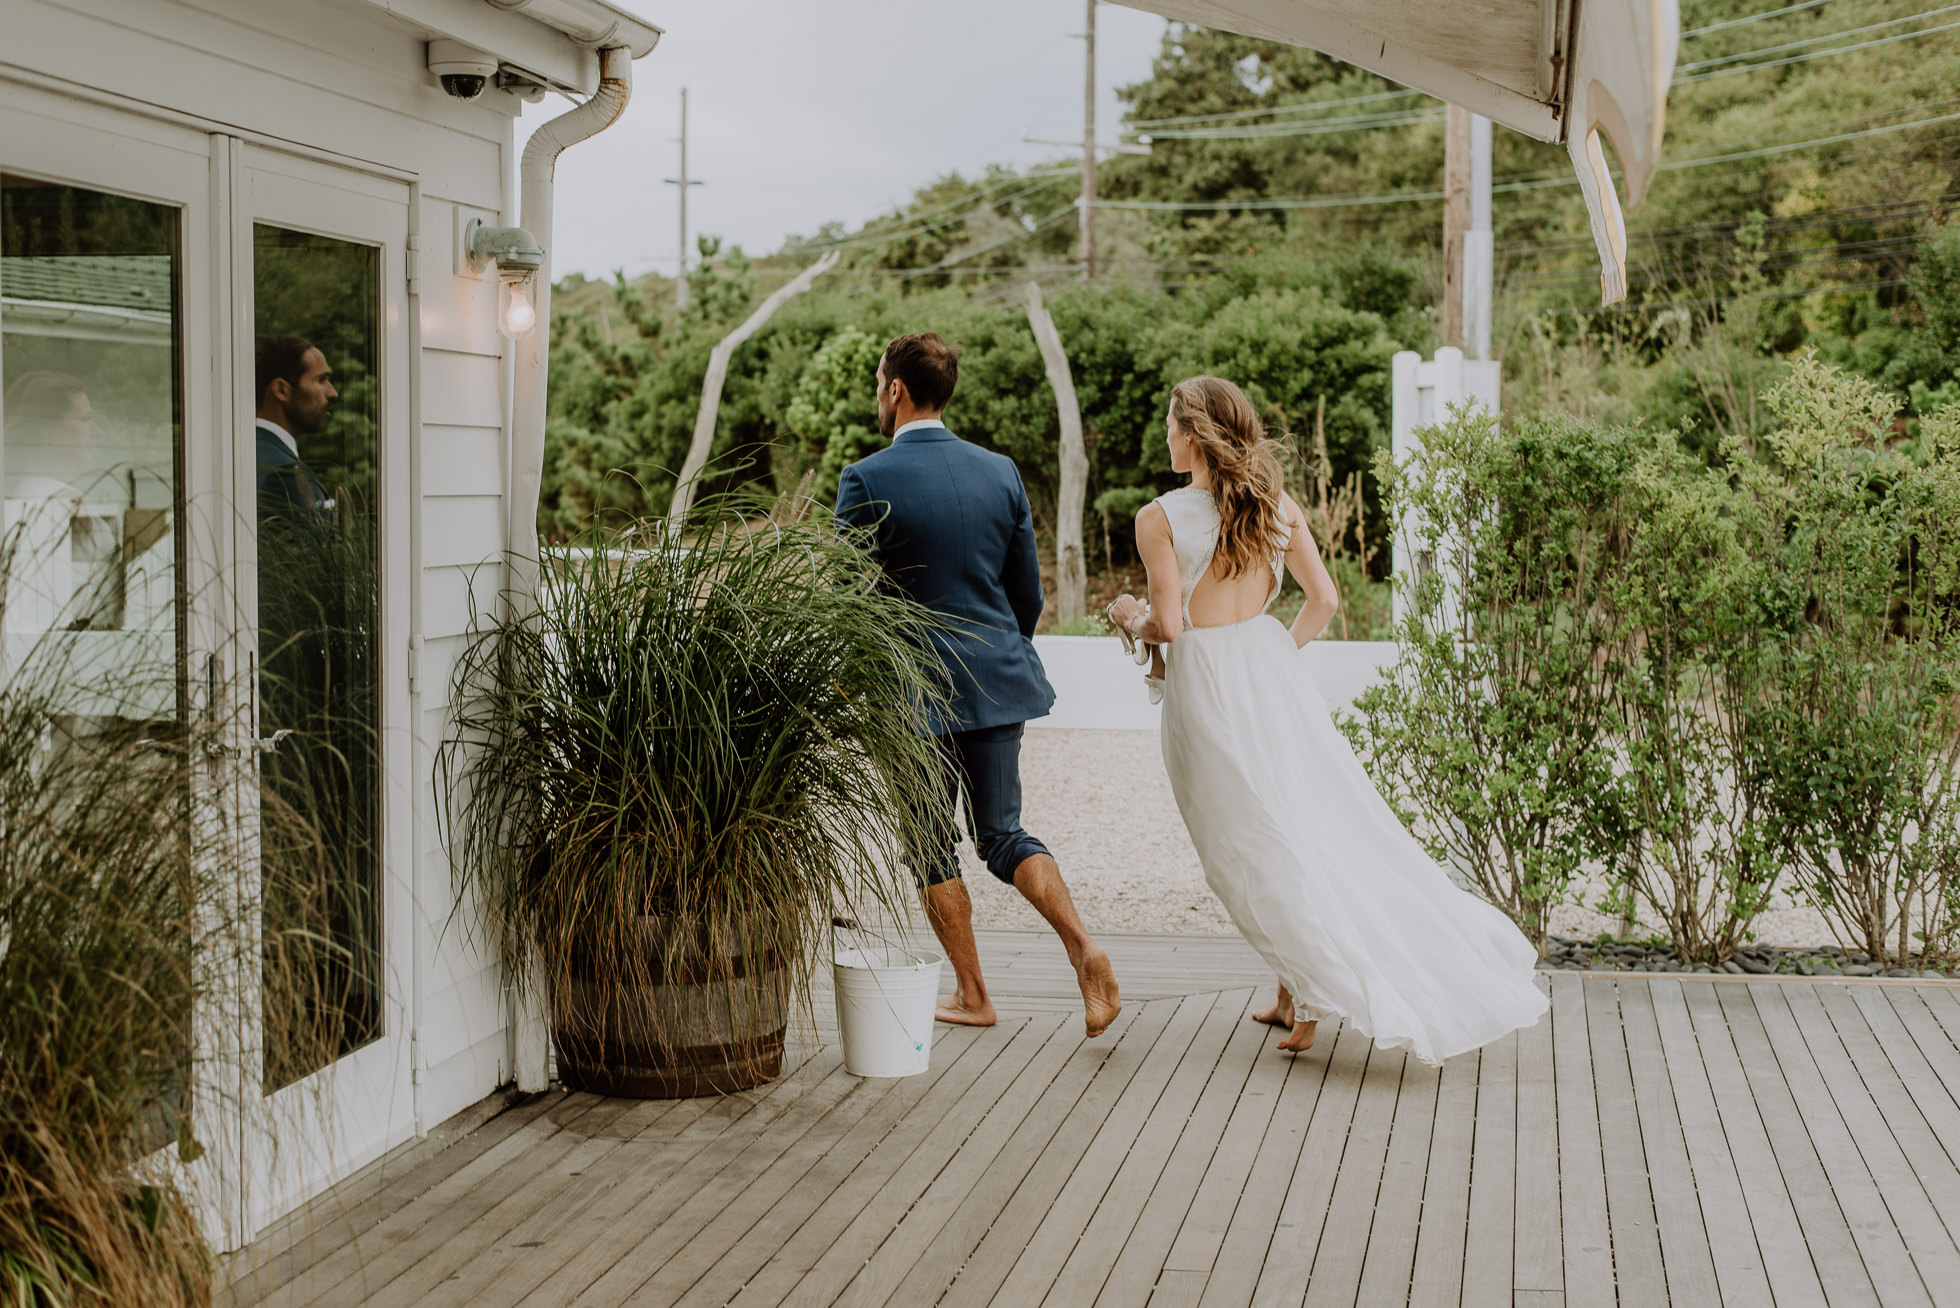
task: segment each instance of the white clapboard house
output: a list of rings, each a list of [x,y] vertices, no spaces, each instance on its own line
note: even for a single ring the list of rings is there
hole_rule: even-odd
[[[344,848],[348,901],[323,918],[354,960],[328,1053],[263,1060],[264,1076],[196,1108],[208,1156],[192,1167],[214,1237],[235,1248],[300,1201],[512,1080],[508,1006],[496,966],[452,920],[451,871],[439,838],[433,752],[446,733],[446,688],[471,605],[497,594],[506,545],[531,538],[543,423],[543,329],[510,335],[546,313],[553,158],[617,119],[631,91],[631,61],[652,51],[660,30],[609,0],[0,0],[0,469],[7,527],[22,541],[7,585],[4,659],[56,630],[111,664],[189,686],[182,712],[236,716],[274,774],[326,712],[361,763],[310,779]],[[298,597],[330,590],[341,647],[319,655],[346,693],[333,704],[309,703],[304,668],[283,701],[262,687]],[[519,153],[514,126],[521,104],[548,95],[561,111]],[[340,559],[293,549],[294,524],[334,521]],[[278,894],[244,883],[239,894],[276,927]],[[251,1136],[259,1104],[281,1132],[276,1151]],[[281,720],[295,736],[273,749]]]
[[[160,686],[157,703],[119,706],[138,724],[180,713],[234,725],[231,756],[255,756],[272,797],[318,817],[338,860],[325,901],[300,904],[253,859],[236,875],[249,963],[235,967],[241,1004],[198,1039],[251,1051],[191,1106],[207,1156],[187,1165],[217,1243],[234,1249],[315,1193],[510,1083],[540,1087],[546,1063],[535,1012],[518,1012],[457,901],[442,839],[435,750],[450,733],[448,688],[473,605],[491,602],[510,579],[505,559],[534,553],[543,440],[553,162],[625,112],[634,60],[652,51],[660,30],[609,0],[0,0],[0,475],[6,529],[18,543],[0,610],[0,674],[52,634],[89,661]],[[1315,47],[1570,150],[1593,220],[1607,301],[1625,294],[1625,230],[1600,136],[1612,139],[1632,202],[1656,169],[1678,25],[1672,0],[1126,0],[1170,17]],[[251,992],[261,973],[256,931],[284,931],[296,914],[349,961],[308,1010],[333,1038],[301,1049],[253,1045]],[[518,107],[556,91],[574,103],[516,147]],[[232,823],[268,829],[259,795]],[[77,724],[105,709],[77,703]]]

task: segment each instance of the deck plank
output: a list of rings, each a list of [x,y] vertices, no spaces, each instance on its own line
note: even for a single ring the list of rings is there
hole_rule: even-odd
[[[1552,1036],[1558,1133],[1557,1174],[1559,1180],[1565,1302],[1573,1308],[1615,1308],[1615,1284],[1606,1181],[1582,979],[1566,974],[1552,976]]]
[[[1273,1091],[1290,1056],[1265,1048],[1274,1029],[1251,1019],[1260,991],[1247,991],[1225,1050],[1204,1088],[1096,1302],[1122,1306],[1148,1301],[1164,1270],[1173,1270],[1170,1259],[1186,1227],[1202,1225],[1199,1206],[1205,1184],[1211,1178],[1227,1132],[1241,1104],[1257,1115],[1258,1093],[1251,1090],[1252,1079],[1262,1072],[1273,1078]],[[1264,1097],[1269,1114],[1272,1095]],[[1209,1271],[1209,1260],[1197,1270]],[[1215,1227],[1222,1236],[1223,1223]]]
[[[1077,1100],[1024,1175],[1013,1177],[997,1162],[1001,1174],[991,1180],[996,1193],[985,1193],[985,1185],[978,1190],[971,1215],[975,1229],[962,1235],[961,1244],[973,1241],[941,1308],[973,1308],[990,1303],[1048,1212],[1158,1040],[1164,1037],[1179,1006],[1178,1000],[1158,1000],[1142,1004],[1117,1045],[1097,1068],[1088,1090]],[[987,1209],[1000,1190],[1009,1195],[992,1214]]]
[[[1651,1062],[1672,1092],[1672,1111],[1679,1130],[1695,1212],[1701,1221],[1715,1284],[1712,1299],[1728,1308],[1765,1308],[1775,1301],[1764,1265],[1763,1246],[1752,1218],[1752,1197],[1745,1194],[1737,1153],[1748,1145],[1726,1138],[1707,1064],[1695,1039],[1679,984],[1628,986],[1621,1002],[1629,1016],[1629,1044],[1638,1046],[1637,1060]],[[1755,1146],[1752,1155],[1769,1173],[1750,1172],[1751,1185],[1766,1197],[1755,1202],[1774,1215],[1779,1229],[1799,1237],[1795,1258],[1807,1272],[1809,1262],[1765,1139]],[[1673,1173],[1665,1170],[1667,1194],[1656,1194],[1661,1208],[1663,1248],[1672,1285],[1680,1259],[1670,1252],[1669,1222],[1675,1205],[1687,1203],[1673,1194]],[[1822,1305],[1822,1294],[1813,1275],[1806,1277],[1791,1271],[1792,1290],[1780,1301],[1793,1304]]]
[[[1753,1000],[1745,989],[1704,983],[1686,987],[1698,1032],[1707,1024],[1723,1024],[1734,1044],[1753,1110],[1759,1114],[1775,1159],[1802,1226],[1804,1240],[1831,1306],[1875,1304],[1881,1301],[1855,1231],[1832,1188],[1832,1182],[1755,1011]]]
[[[1344,1024],[1339,1028],[1323,1072],[1304,1141],[1290,1175],[1276,1223],[1267,1230],[1268,1247],[1260,1266],[1246,1268],[1255,1286],[1246,1302],[1264,1307],[1301,1303],[1328,1218],[1329,1205],[1339,1174],[1341,1154],[1355,1117],[1372,1044],[1360,1031]],[[1208,1282],[1205,1303],[1224,1302],[1238,1290],[1234,1280],[1221,1279],[1229,1263]],[[1317,1048],[1295,1058],[1320,1060]]]
[[[1410,1308],[1435,1308],[1462,1303],[1469,1220],[1470,1194],[1481,1056],[1474,1051],[1446,1061],[1440,1073],[1434,1124],[1421,1203],[1409,1297]],[[1511,1240],[1507,1221],[1502,1237],[1502,1248],[1508,1252]],[[1514,1157],[1506,1156],[1502,1170],[1508,1172]]]
[[[309,1303],[501,1308],[513,1303],[976,1305],[1382,1305],[1553,1308],[1597,1302],[1841,1307],[1960,1300],[1960,1008],[1949,983],[1548,975],[1549,1018],[1434,1071],[1334,1025],[1310,1054],[1283,1057],[1246,1010],[1271,979],[1242,940],[1122,936],[1111,948],[1131,1006],[1104,1040],[1084,1042],[1072,970],[1050,933],[984,932],[981,946],[1003,1024],[939,1031],[930,1068],[919,1077],[869,1082],[842,1073],[827,977],[817,976],[786,1076],[744,1095],[693,1101],[607,1101],[574,1093],[486,1104],[376,1163],[228,1260],[224,1308]]]
[[[1218,1124],[1199,1124],[1198,1107],[1212,1081],[1245,1083],[1249,1057],[1258,1050],[1258,1040],[1248,1047],[1246,1013],[1252,1003],[1252,990],[1230,990],[1220,995],[1154,1106],[1084,1231],[1054,1280],[1047,1302],[1068,1308],[1104,1301],[1099,1296],[1153,1200],[1161,1191],[1166,1202],[1175,1202],[1178,1189],[1187,1207],[1210,1153],[1202,1137],[1215,1138]],[[1131,1287],[1131,1297],[1112,1301],[1139,1304],[1147,1299],[1177,1228],[1153,1252],[1140,1255],[1153,1263],[1146,1278]],[[1166,1173],[1187,1133],[1194,1133],[1194,1147],[1205,1147],[1205,1157],[1191,1170],[1166,1181]],[[1220,1063],[1236,1042],[1243,1056],[1229,1072]]]
[[[934,1065],[918,1077],[881,1079],[875,1083],[885,1090],[874,1106],[832,1142],[818,1142],[822,1149],[810,1169],[794,1177],[772,1175],[769,1184],[756,1183],[718,1221],[717,1239],[704,1242],[704,1255],[733,1236],[733,1241],[679,1299],[682,1305],[721,1305],[733,1298],[759,1269],[786,1243],[903,1119],[921,1104],[949,1069],[964,1059],[967,1048],[978,1042],[979,1028],[953,1027],[934,1040]],[[682,1259],[694,1255],[692,1244]]]
[[[1286,1074],[1271,1120],[1259,1144],[1257,1157],[1228,1222],[1201,1299],[1204,1308],[1244,1308],[1250,1304],[1279,1230],[1287,1229],[1286,1203],[1316,1111],[1328,1064],[1328,1057],[1311,1055],[1289,1059]],[[1290,1236],[1282,1251],[1294,1244]]]
[[[1217,1263],[1224,1240],[1243,1198],[1248,1195],[1267,1135],[1272,1130],[1289,1072],[1298,1060],[1259,1048],[1254,1055],[1250,1074],[1231,1108],[1228,1121],[1194,1199],[1165,1260],[1166,1271],[1210,1272]],[[1280,1039],[1279,1029],[1248,1021],[1262,1045]]]
[[[1183,998],[1172,1020],[1097,1131],[1067,1181],[1022,1248],[993,1297],[994,1302],[1017,1305],[1041,1303],[1099,1207],[1139,1133],[1217,1003],[1214,995]]]
[[[1654,990],[1657,1015],[1663,1034],[1686,1061],[1690,1045],[1706,1072],[1726,1147],[1747,1184],[1739,1186],[1773,1296],[1777,1305],[1863,1304],[1874,1300],[1854,1247],[1828,1199],[1801,1190],[1813,1179],[1823,1181],[1814,1159],[1788,1168],[1776,1154],[1764,1115],[1756,1101],[1731,1030],[1719,1006],[1713,983],[1671,982]],[[1829,1261],[1833,1271],[1827,1282],[1820,1271]]]
[[[1636,1114],[1652,1196],[1665,1284],[1665,1301],[1714,1304],[1722,1301],[1708,1226],[1680,1118],[1679,1100],[1692,1096],[1697,1086],[1677,1086],[1676,1080],[1699,1081],[1703,1074],[1699,1066],[1671,1069],[1663,1054],[1650,986],[1644,981],[1615,985]],[[1756,1243],[1745,1226],[1740,1233],[1752,1254]],[[1733,1182],[1733,1166],[1725,1159],[1720,1161]]]
[[[795,1260],[782,1263],[777,1277],[769,1277],[775,1261],[734,1302],[777,1302],[784,1296],[799,1302],[832,1303],[960,1146],[974,1125],[982,1119],[1068,1019],[1058,1015],[1047,1019],[1029,1019],[1006,1037],[1006,1046],[939,1120],[907,1122],[907,1130],[887,1138],[894,1167],[882,1173],[861,1168],[839,1195],[854,1190],[855,1209],[846,1225],[807,1265]]]
[[[265,1301],[270,1304],[360,1303],[409,1265],[413,1251],[431,1249],[520,1187],[535,1167],[548,1166],[577,1142],[568,1127],[600,1102],[594,1095],[569,1095],[549,1113],[533,1121],[351,1241],[331,1258],[312,1265]]]
[[[1393,1122],[1402,1084],[1406,1053],[1375,1048],[1370,1051],[1344,1149],[1330,1151],[1323,1164],[1337,1170],[1325,1220],[1306,1285],[1305,1303],[1313,1308],[1323,1305],[1355,1304],[1377,1203],[1382,1189]],[[1260,1300],[1266,1299],[1268,1283],[1262,1278]],[[1290,1297],[1290,1288],[1274,1286],[1282,1295]]]
[[[1519,1033],[1510,1033],[1478,1052],[1468,1201],[1461,1270],[1460,1301],[1464,1308],[1509,1308],[1513,1301],[1516,1277],[1517,1176],[1522,1161],[1518,1104]],[[1412,1295],[1412,1308],[1433,1308],[1428,1298],[1418,1303]],[[1419,1268],[1423,1257],[1419,1240]]]
[[[1559,1107],[1555,1070],[1552,1015],[1548,1012],[1539,1022],[1518,1032],[1517,1043],[1514,1280],[1515,1290],[1563,1293],[1565,1278],[1561,1200]]]
[[[1960,1302],[1960,1254],[1889,1124],[1882,1115],[1812,986],[1790,995],[1779,988],[1750,990],[1815,1137],[1821,1122],[1828,1144],[1819,1142],[1828,1167],[1842,1160],[1833,1185],[1861,1193],[1865,1184],[1843,1185],[1844,1172],[1869,1180],[1865,1201],[1878,1201],[1865,1212],[1888,1215],[1894,1238],[1902,1243],[1919,1275],[1927,1301]],[[1901,1270],[1897,1287],[1879,1287],[1888,1303],[1912,1291]],[[1831,1121],[1826,1106],[1835,1106],[1836,1122]]]
[[[994,1165],[1027,1119],[1028,1107],[1047,1098],[1074,1055],[1086,1045],[1080,1029],[1067,1018],[1056,1020],[1050,1038],[998,1101],[986,1110],[954,1154],[931,1180],[844,1289],[837,1302],[860,1308],[875,1308],[887,1302],[912,1271],[919,1270],[928,1288],[925,1294],[898,1298],[898,1303],[936,1302],[951,1280],[959,1263],[923,1259],[978,1183]]]
[[[1656,1221],[1656,1197],[1652,1190],[1643,1126],[1638,1113],[1615,981],[1595,976],[1581,982],[1585,1002],[1613,1258],[1614,1279],[1621,1308],[1665,1307],[1668,1291]]]
[[[1440,1093],[1441,1070],[1410,1057],[1405,1058],[1374,1219],[1367,1237],[1357,1302],[1370,1304],[1403,1303],[1410,1298],[1420,1223],[1424,1215],[1425,1199]]]

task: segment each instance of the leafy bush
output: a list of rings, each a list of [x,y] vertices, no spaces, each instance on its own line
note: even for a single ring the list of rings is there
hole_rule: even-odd
[[[1380,473],[1391,485],[1402,541],[1430,562],[1411,587],[1409,611],[1395,631],[1402,650],[1390,673],[1355,702],[1358,715],[1342,722],[1384,792],[1436,858],[1455,867],[1542,948],[1551,910],[1609,831],[1601,831],[1598,800],[1611,784],[1612,699],[1631,636],[1625,616],[1598,601],[1620,569],[1617,544],[1625,525],[1629,450],[1618,433],[1594,433],[1571,423],[1539,422],[1507,436],[1480,410],[1426,431],[1424,451],[1400,470],[1384,456]]]
[[[1529,422],[1507,433],[1465,414],[1424,433],[1425,449],[1400,470],[1385,464],[1399,523],[1419,561],[1393,675],[1356,702],[1362,717],[1345,724],[1384,789],[1431,848],[1542,942],[1546,914],[1588,862],[1609,871],[1608,909],[1652,911],[1683,960],[1720,962],[1742,944],[1779,887],[1814,904],[1844,944],[1893,961],[1952,946],[1960,932],[1960,609],[1960,412],[1926,418],[1916,443],[1894,442],[1894,395],[1807,357],[1763,400],[1772,421],[1758,449],[1730,434],[1711,465],[1669,432],[1592,430],[1570,422]]]

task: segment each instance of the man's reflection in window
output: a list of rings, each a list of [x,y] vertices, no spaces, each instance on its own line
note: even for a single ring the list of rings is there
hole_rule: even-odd
[[[302,337],[285,335],[259,335],[255,348],[257,485],[262,515],[311,510],[332,508],[322,484],[301,457],[297,437],[319,434],[327,425],[330,404],[339,395],[331,381],[331,369],[322,351]]]

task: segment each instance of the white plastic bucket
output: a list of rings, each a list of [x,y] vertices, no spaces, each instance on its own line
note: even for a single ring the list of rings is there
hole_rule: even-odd
[[[903,1077],[927,1072],[943,956],[934,952],[872,945],[838,950],[834,957],[835,994],[845,1069],[862,1077]]]

